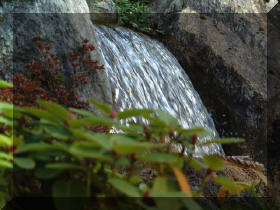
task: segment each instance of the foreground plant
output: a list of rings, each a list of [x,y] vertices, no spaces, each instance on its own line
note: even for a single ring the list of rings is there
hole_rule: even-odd
[[[210,133],[203,128],[198,127],[190,129],[183,128],[174,117],[160,110],[138,109],[125,110],[118,113],[113,110],[107,105],[101,104],[94,100],[90,100],[91,105],[101,110],[104,116],[98,116],[89,111],[73,108],[66,108],[53,102],[37,100],[38,107],[20,107],[6,103],[0,103],[0,169],[1,205],[14,197],[23,195],[57,197],[131,197],[137,197],[139,208],[148,207],[151,203],[146,201],[159,197],[181,197],[177,203],[178,209],[184,206],[188,208],[194,205],[200,208],[193,199],[184,199],[188,197],[205,197],[203,189],[207,183],[212,182],[222,186],[220,194],[227,192],[227,197],[237,195],[244,189],[250,189],[248,185],[233,182],[225,177],[216,176],[216,172],[224,169],[224,161],[217,155],[205,155],[201,161],[191,157],[196,147],[206,146],[209,142],[199,141]],[[184,165],[191,167],[205,175],[199,190],[193,190],[189,183],[187,178],[182,169]],[[121,120],[129,119],[132,117],[145,118],[150,123],[142,124],[131,122],[128,126],[121,124]],[[209,143],[231,143],[243,141],[239,139],[214,139]],[[143,173],[150,169],[155,171],[155,177],[150,180]],[[183,150],[174,152],[174,144],[181,145]],[[1,81],[0,87],[11,88],[9,83]],[[101,133],[96,133],[95,127],[104,128]],[[119,133],[109,133],[112,128],[119,130]],[[160,208],[160,203],[156,202],[152,204]],[[182,155],[186,150],[190,156]]]

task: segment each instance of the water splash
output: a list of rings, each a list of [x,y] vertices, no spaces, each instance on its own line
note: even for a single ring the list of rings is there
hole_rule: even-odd
[[[111,84],[113,97],[114,107],[119,111],[129,108],[147,108],[154,109],[158,108],[171,114],[177,117],[179,121],[186,129],[195,126],[202,126],[214,133],[212,137],[217,137],[218,135],[211,117],[202,102],[199,95],[195,90],[188,76],[180,65],[175,57],[165,48],[163,44],[144,35],[121,27],[111,28],[104,26],[99,26],[95,25],[95,27],[100,48],[105,61],[105,65]],[[215,153],[224,153],[220,145],[212,145],[196,149],[196,155]]]

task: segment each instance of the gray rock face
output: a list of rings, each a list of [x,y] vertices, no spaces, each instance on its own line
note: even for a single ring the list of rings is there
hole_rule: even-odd
[[[0,53],[0,65],[1,69],[0,74],[1,78],[10,79],[13,72],[24,72],[26,63],[38,57],[38,53],[34,50],[35,44],[32,39],[39,36],[42,41],[52,47],[51,52],[59,57],[63,64],[63,68],[67,70],[66,81],[67,85],[71,85],[70,75],[72,71],[72,67],[70,63],[70,58],[66,55],[70,52],[75,51],[80,47],[83,39],[88,39],[91,44],[96,45],[96,36],[91,21],[87,4],[85,0],[79,0],[79,4],[76,0],[62,1],[64,0],[39,0],[35,1],[30,1],[5,3],[1,9],[0,33],[0,44],[1,48]],[[110,85],[105,70],[91,71],[87,76],[88,80],[88,84],[84,84],[78,87],[79,92],[82,96],[82,99],[94,98],[102,102],[112,104],[112,99]],[[98,65],[102,65],[104,62],[97,47],[90,55],[91,59],[98,61]],[[12,57],[13,62],[10,61]]]
[[[266,156],[267,120],[266,114],[267,112],[267,63],[266,58],[267,54],[266,19],[266,14],[238,14],[232,12],[247,12],[252,11],[259,12],[264,11],[265,6],[259,1],[254,1],[253,6],[245,3],[249,1],[212,1],[183,1],[170,1],[155,1],[158,3],[156,11],[165,12],[154,15],[152,20],[153,24],[159,26],[165,30],[165,34],[161,40],[173,53],[187,72],[205,104],[212,113],[218,132],[223,136],[238,136],[246,139],[246,143],[227,146],[224,147],[226,153],[232,155],[249,155],[258,161],[265,162]],[[246,6],[239,10],[239,3]],[[205,14],[198,14],[198,12],[213,12]],[[228,13],[212,13],[224,11]],[[171,11],[181,11],[177,13]]]
[[[168,13],[173,12],[180,11],[185,8],[188,7],[192,10],[196,11],[200,13],[265,13],[269,11],[277,4],[277,0],[270,0],[268,4],[263,0],[207,0],[209,1],[201,0],[155,0],[151,2],[151,6],[154,12],[161,13]]]
[[[113,0],[87,0],[88,5],[91,18],[94,23],[111,24],[117,23],[118,19],[118,15],[117,8]]]
[[[273,195],[277,201],[280,206],[280,155],[279,151],[280,145],[280,70],[280,58],[279,60],[280,52],[280,21],[279,23],[280,15],[280,6],[279,4],[274,8],[272,9],[268,15],[268,123],[268,159],[269,157],[268,166],[268,178],[272,190],[273,188]]]

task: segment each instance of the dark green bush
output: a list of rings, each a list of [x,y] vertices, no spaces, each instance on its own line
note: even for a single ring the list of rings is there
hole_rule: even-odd
[[[119,24],[120,24],[133,29],[137,31],[146,33],[151,34],[160,34],[164,33],[162,30],[158,29],[152,29],[149,24],[149,19],[151,16],[151,11],[149,7],[148,6],[149,0],[115,0],[116,5],[117,5],[119,16]]]

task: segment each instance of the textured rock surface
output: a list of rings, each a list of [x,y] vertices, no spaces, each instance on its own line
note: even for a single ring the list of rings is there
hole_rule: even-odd
[[[113,1],[114,0],[86,0],[88,4],[91,17],[92,21],[95,23],[112,24],[117,23],[118,19],[117,7]]]
[[[203,1],[181,1],[160,1],[163,3],[157,5],[157,10],[162,12],[179,11],[183,7],[187,7],[179,13],[163,13],[155,15],[153,19],[153,25],[158,25],[166,32],[161,40],[173,53],[187,72],[206,105],[212,113],[217,129],[222,136],[237,136],[246,138],[246,144],[232,145],[224,147],[226,153],[232,155],[249,155],[255,159],[265,163],[266,159],[266,153],[267,121],[266,116],[267,106],[267,71],[266,67],[267,63],[266,58],[267,54],[266,19],[266,14],[235,14],[232,12],[238,12],[238,0],[235,5],[230,1],[208,1],[204,5]],[[260,8],[249,6],[245,7],[239,12],[249,11],[262,12],[262,4],[256,4]],[[220,13],[196,14],[201,11],[205,12],[216,11],[229,13]],[[172,6],[176,3],[176,9]],[[219,2],[223,3],[218,6]]]
[[[268,4],[263,0],[207,0],[209,1],[201,0],[155,0],[151,2],[151,6],[155,12],[164,13],[180,11],[184,8],[188,7],[200,13],[212,13],[216,12],[221,13],[265,13],[271,10],[276,4],[278,0],[270,0]]]
[[[279,60],[280,52],[280,21],[279,23],[280,15],[280,5],[278,4],[268,15],[268,123],[268,159],[269,157],[268,166],[269,172],[268,177],[272,188],[274,192],[273,195],[278,201],[279,206],[280,204],[280,155],[279,151],[280,145],[280,58]]]
[[[32,1],[5,3],[1,9],[0,36],[1,38],[0,43],[1,47],[0,56],[0,64],[1,70],[0,75],[2,78],[9,79],[13,72],[25,71],[24,65],[38,56],[34,49],[35,45],[32,39],[39,36],[44,42],[52,47],[52,53],[59,56],[63,63],[65,69],[69,70],[66,76],[67,83],[71,84],[70,80],[71,68],[70,61],[67,54],[78,49],[81,45],[83,39],[88,39],[94,45],[96,45],[96,36],[90,19],[88,6],[85,0],[71,0],[67,1],[59,0],[39,0]],[[110,85],[105,71],[91,72],[88,76],[88,84],[78,87],[83,99],[94,98],[102,102],[112,103]],[[91,59],[98,61],[99,66],[103,64],[103,60],[97,48],[96,50],[91,53]],[[11,57],[13,57],[13,65],[11,65]]]

